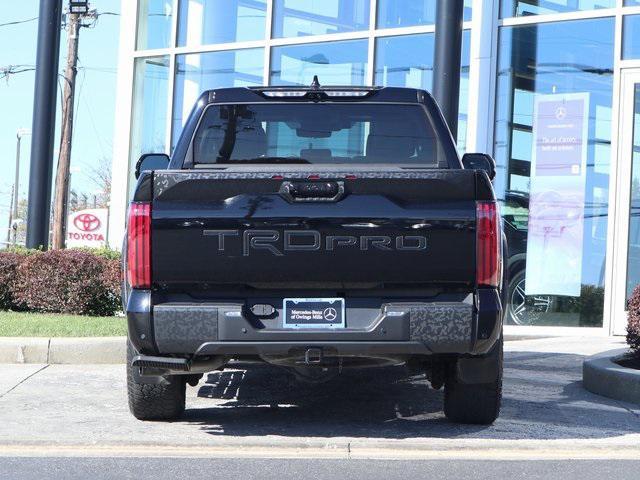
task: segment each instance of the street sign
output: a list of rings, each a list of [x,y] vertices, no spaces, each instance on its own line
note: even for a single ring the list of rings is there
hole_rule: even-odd
[[[91,247],[98,248],[106,245],[107,230],[108,209],[87,209],[74,212],[68,216],[66,242],[66,247]]]

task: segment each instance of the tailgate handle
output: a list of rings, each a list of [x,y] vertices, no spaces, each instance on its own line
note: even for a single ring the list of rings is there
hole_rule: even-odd
[[[294,182],[284,181],[280,188],[279,193],[290,202],[335,202],[341,199],[344,195],[344,182],[340,181],[308,181]]]

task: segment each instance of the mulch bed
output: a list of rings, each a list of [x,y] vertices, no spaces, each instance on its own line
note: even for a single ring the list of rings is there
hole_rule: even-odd
[[[640,356],[636,354],[629,353],[617,360],[616,363],[621,366],[627,368],[635,369],[640,370]]]

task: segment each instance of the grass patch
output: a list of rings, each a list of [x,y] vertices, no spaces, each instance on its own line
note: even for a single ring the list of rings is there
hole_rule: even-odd
[[[123,336],[127,333],[126,317],[93,317],[76,315],[35,313],[6,311],[0,311],[0,337],[58,337]]]

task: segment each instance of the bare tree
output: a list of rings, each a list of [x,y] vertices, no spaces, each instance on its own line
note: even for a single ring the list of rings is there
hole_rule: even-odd
[[[105,157],[101,157],[96,164],[88,167],[88,172],[87,174],[96,188],[95,192],[91,194],[91,198],[96,197],[97,208],[103,208],[108,206],[110,200],[111,184],[111,159]]]

